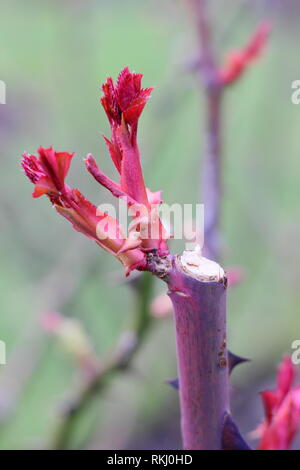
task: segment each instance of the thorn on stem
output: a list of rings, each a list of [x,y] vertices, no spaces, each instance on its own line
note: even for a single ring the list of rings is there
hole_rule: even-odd
[[[166,380],[166,383],[172,387],[176,390],[179,390],[179,379],[177,378],[173,379],[170,379]]]
[[[240,433],[230,414],[226,413],[224,419],[222,434],[222,450],[252,450],[243,438]]]
[[[236,355],[228,350],[228,359],[229,369],[229,373],[233,372],[232,371],[236,366],[245,362],[249,362],[250,360],[251,359],[241,357],[237,355]]]

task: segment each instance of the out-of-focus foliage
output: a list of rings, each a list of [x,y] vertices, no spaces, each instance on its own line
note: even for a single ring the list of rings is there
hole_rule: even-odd
[[[144,86],[157,86],[141,120],[139,139],[147,185],[153,189],[163,188],[165,202],[198,203],[201,147],[203,140],[205,110],[197,79],[188,71],[196,53],[191,24],[182,1],[53,0],[20,2],[12,0],[1,3],[1,77],[7,85],[7,105],[0,105],[1,169],[0,201],[1,205],[0,285],[1,291],[0,339],[7,341],[7,366],[0,366],[0,448],[24,448],[42,446],[51,433],[57,411],[65,395],[77,385],[74,365],[54,341],[40,331],[39,315],[45,310],[60,309],[61,313],[81,319],[100,355],[112,348],[119,334],[128,325],[135,299],[126,284],[122,284],[122,267],[89,241],[82,239],[50,208],[47,200],[31,200],[31,186],[18,167],[22,151],[34,152],[38,145],[53,145],[56,149],[76,152],[68,181],[77,186],[96,204],[111,200],[109,195],[92,180],[85,170],[81,159],[91,151],[108,173],[113,171],[99,132],[107,132],[106,118],[99,104],[100,86],[108,74],[114,76],[125,65],[144,74]],[[242,2],[227,2],[220,15],[216,0],[213,11],[217,47],[222,58],[227,49],[244,44],[262,15],[269,12],[274,22],[274,31],[264,56],[226,95],[223,118],[225,142],[223,220],[224,266],[241,265],[246,272],[246,280],[229,293],[229,343],[233,352],[253,358],[252,364],[243,366],[234,376],[242,392],[250,386],[254,397],[257,392],[256,379],[271,374],[283,352],[290,352],[291,342],[300,337],[298,272],[300,141],[299,137],[300,107],[291,103],[291,82],[300,78],[297,44],[299,36],[295,19],[300,13],[295,7],[293,15],[277,3],[263,2],[266,9],[258,8],[234,15]],[[73,445],[89,445],[97,448],[156,447],[178,446],[178,416],[176,395],[163,381],[176,375],[172,319],[157,322],[144,347],[137,356],[130,374],[120,376],[84,417]],[[85,431],[93,419],[95,432],[91,440],[85,443]],[[257,424],[258,414],[242,425],[247,432]],[[172,242],[174,249],[183,250],[183,241]]]

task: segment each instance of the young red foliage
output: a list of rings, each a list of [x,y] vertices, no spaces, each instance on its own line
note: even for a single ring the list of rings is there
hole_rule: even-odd
[[[289,449],[300,427],[300,385],[293,388],[293,384],[295,376],[295,371],[291,359],[287,356],[283,360],[278,370],[277,379],[277,385],[275,390],[268,390],[261,393],[265,412],[265,420],[259,427],[255,433],[260,436],[260,441],[258,447],[259,450],[285,450]]]
[[[219,72],[219,80],[225,85],[235,82],[242,74],[251,62],[257,59],[265,46],[268,37],[271,30],[270,24],[266,22],[262,22],[258,27],[246,46],[240,50],[232,51],[225,60],[225,63]]]
[[[127,274],[133,269],[138,269],[142,270],[146,268],[146,252],[155,250],[160,255],[165,255],[169,253],[166,241],[169,237],[160,220],[158,213],[158,207],[161,202],[161,191],[152,192],[146,188],[141,168],[140,157],[137,141],[137,129],[140,116],[153,88],[141,89],[142,74],[131,73],[126,66],[120,73],[116,85],[110,77],[102,87],[103,93],[101,101],[110,123],[112,135],[110,139],[104,138],[113,162],[120,175],[120,183],[116,183],[104,174],[98,167],[92,155],[88,155],[86,159],[86,168],[100,184],[110,190],[115,197],[124,199],[129,207],[133,221],[127,239],[117,220],[98,209],[81,194],[79,190],[71,188],[65,184],[65,179],[68,173],[74,153],[56,152],[51,148],[38,148],[38,157],[31,154],[23,154],[22,166],[27,176],[35,186],[33,194],[35,198],[46,194],[58,213],[70,221],[75,229],[96,242],[100,246],[115,256],[125,265]]]

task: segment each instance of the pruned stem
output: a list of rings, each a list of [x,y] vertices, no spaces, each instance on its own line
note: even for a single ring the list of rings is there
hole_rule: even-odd
[[[211,449],[219,451],[222,447],[222,429],[225,416],[229,411],[228,364],[226,341],[226,278],[222,269],[219,265],[203,258],[194,251],[195,261],[192,259],[191,270],[184,259],[185,253],[181,258],[173,259],[173,265],[168,277],[169,295],[173,303],[175,318],[181,416],[181,425],[184,449],[202,450]],[[197,269],[197,255],[199,264]]]

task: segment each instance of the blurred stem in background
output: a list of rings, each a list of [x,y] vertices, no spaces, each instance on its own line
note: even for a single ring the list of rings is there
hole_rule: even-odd
[[[136,298],[136,306],[132,313],[131,321],[132,327],[122,334],[115,349],[103,363],[99,367],[95,369],[93,374],[69,400],[61,414],[56,428],[49,444],[50,449],[66,449],[71,447],[73,433],[75,429],[77,422],[83,413],[107,386],[116,373],[128,370],[135,355],[145,340],[151,328],[152,323],[154,319],[150,312],[150,305],[152,296],[154,279],[152,275],[148,273],[143,273],[133,281],[133,287]]]
[[[205,91],[206,113],[205,149],[204,153],[200,179],[201,183],[201,200],[204,204],[205,212],[204,235],[204,254],[209,258],[215,260],[220,260],[220,221],[222,186],[222,160],[221,123],[222,98],[223,84],[219,79],[218,68],[214,56],[207,10],[207,0],[189,0],[195,24],[197,34],[199,57],[197,62],[201,87],[201,92],[203,87]]]
[[[220,231],[222,188],[222,167],[223,159],[222,136],[222,115],[223,93],[229,85],[234,84],[243,74],[249,65],[258,58],[267,40],[271,27],[267,21],[262,21],[258,26],[244,47],[238,50],[230,51],[225,60],[224,64],[219,65],[214,52],[210,23],[208,17],[208,0],[188,0],[191,8],[198,38],[198,57],[196,63],[202,88],[204,87],[206,107],[205,113],[206,129],[205,135],[206,139],[201,174],[201,194],[205,212],[204,233],[204,255],[213,260],[219,260],[221,256],[221,240]],[[240,8],[244,9],[244,2]]]

